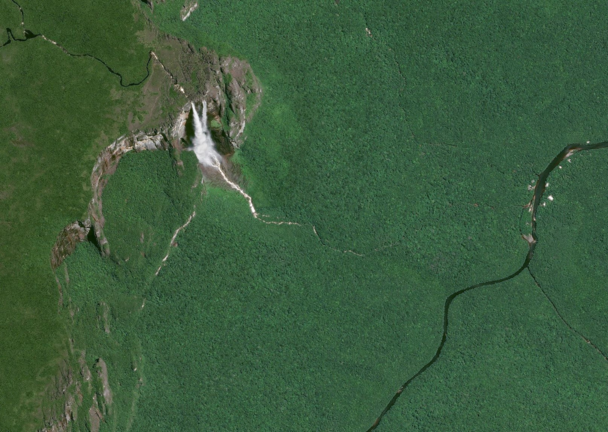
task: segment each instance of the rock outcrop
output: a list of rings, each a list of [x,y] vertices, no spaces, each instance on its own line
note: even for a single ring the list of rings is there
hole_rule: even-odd
[[[245,140],[244,129],[261,103],[262,90],[258,80],[253,73],[249,64],[245,61],[230,57],[221,58],[214,53],[203,48],[198,52],[184,41],[171,38],[173,45],[178,44],[187,55],[188,61],[182,60],[175,74],[159,59],[164,69],[191,100],[199,101],[205,100],[208,105],[208,123],[219,153],[229,157]],[[67,226],[59,235],[51,253],[51,265],[54,270],[72,253],[78,243],[85,240],[92,227],[97,244],[105,257],[110,253],[109,244],[103,230],[104,224],[102,194],[110,175],[115,171],[122,156],[131,151],[135,152],[161,150],[183,145],[182,139],[187,136],[187,122],[190,111],[190,102],[183,107],[170,128],[147,134],[143,132],[121,137],[101,152],[97,159],[91,175],[92,198],[88,206],[88,217],[83,221],[77,221]],[[197,77],[201,79],[205,78],[204,85],[198,85],[193,80]],[[200,67],[200,76],[190,70],[196,66]],[[181,77],[186,81],[178,81]]]
[[[169,148],[169,144],[162,134],[156,134],[150,135],[141,132],[125,137],[121,137],[101,152],[97,159],[91,175],[91,184],[93,196],[88,206],[88,214],[90,222],[94,230],[95,238],[100,249],[103,255],[109,255],[110,250],[108,242],[103,231],[105,221],[102,210],[103,205],[102,194],[110,175],[114,173],[122,156],[131,151],[141,152],[142,151],[151,151]]]
[[[90,230],[90,221],[88,219],[82,222],[78,221],[74,222],[65,227],[58,236],[51,253],[51,265],[53,269],[58,268],[66,257],[70,255],[75,249],[78,244],[86,239]]]
[[[103,231],[105,221],[102,210],[102,194],[110,175],[114,173],[122,156],[131,151],[150,151],[169,148],[170,144],[162,134],[147,134],[140,132],[135,134],[121,137],[101,152],[96,161],[90,178],[93,195],[88,207],[88,217],[83,221],[76,221],[65,227],[59,235],[51,251],[51,266],[54,270],[59,267],[65,258],[71,254],[79,243],[87,239],[90,229],[93,228],[95,239],[103,255],[109,255],[109,245]]]
[[[155,41],[155,51],[150,54],[170,78],[174,89],[186,97],[188,101],[179,111],[173,107],[163,120],[165,124],[149,132],[137,132],[120,137],[101,152],[97,158],[90,176],[92,195],[84,220],[70,223],[59,234],[51,252],[51,268],[56,271],[81,241],[95,241],[104,257],[110,254],[110,245],[104,233],[103,192],[109,178],[116,170],[125,153],[174,149],[179,150],[187,149],[192,131],[191,109],[193,103],[199,107],[204,100],[208,107],[207,120],[217,151],[221,154],[224,179],[229,177],[236,183],[234,176],[238,170],[230,163],[229,158],[245,141],[245,124],[250,121],[261,102],[262,89],[248,62],[232,57],[219,57],[216,53],[205,48],[198,50],[183,40],[163,35]],[[67,431],[72,429],[72,424],[82,407],[81,415],[88,416],[88,427],[93,431],[98,430],[111,414],[112,396],[107,364],[100,358],[92,365],[96,374],[91,372],[85,361],[84,351],[75,350],[70,339],[70,352],[65,357],[73,360],[72,365],[67,364],[62,369],[49,400],[62,401],[61,406],[48,411],[45,431]],[[108,306],[101,301],[103,331],[109,336]],[[133,371],[139,374],[138,389],[143,383],[143,374],[134,361]],[[60,292],[60,308],[64,305],[59,273],[55,273]],[[83,407],[83,393],[92,398],[92,405]],[[93,380],[103,392],[94,393]],[[154,0],[143,1],[153,8]],[[76,352],[82,353],[76,366]],[[66,265],[65,285],[69,284]],[[184,101],[182,96],[174,100]]]
[[[194,0],[187,0],[185,4],[183,6],[180,12],[180,17],[182,21],[185,21],[191,14],[193,12],[199,7],[198,2]]]
[[[216,53],[204,47],[198,50],[186,41],[169,36],[160,39],[159,45],[154,54],[180,91],[192,101],[207,101],[210,120],[216,120],[210,124],[219,152],[230,154],[245,141],[244,129],[246,123],[250,121],[260,104],[263,91],[260,83],[248,62],[231,56],[221,57]]]

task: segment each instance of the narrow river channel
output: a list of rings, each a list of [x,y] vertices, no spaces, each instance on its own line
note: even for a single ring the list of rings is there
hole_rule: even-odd
[[[463,294],[474,289],[498,284],[514,278],[527,269],[528,269],[538,242],[536,215],[547,186],[547,180],[554,169],[558,167],[560,163],[575,153],[581,151],[587,151],[599,149],[608,148],[608,141],[592,144],[571,144],[567,146],[557,154],[539,176],[535,186],[533,198],[527,208],[531,208],[531,240],[528,241],[529,249],[523,263],[516,271],[509,275],[498,279],[478,283],[462,289],[453,293],[447,297],[444,304],[443,325],[443,332],[441,341],[432,359],[428,362],[415,374],[406,381],[397,391],[373,424],[366,432],[374,431],[378,426],[386,413],[392,408],[409,384],[431,367],[439,358],[447,339],[449,323],[449,310],[454,299]],[[601,352],[596,346],[583,336],[579,334],[598,351]],[[559,317],[565,322],[562,316]],[[572,328],[567,322],[568,327]]]

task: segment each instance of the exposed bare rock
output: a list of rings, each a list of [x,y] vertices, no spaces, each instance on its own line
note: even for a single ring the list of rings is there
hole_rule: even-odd
[[[93,364],[96,372],[94,377],[86,363],[86,352],[81,350],[77,366],[66,361],[61,364],[60,371],[53,384],[49,389],[49,400],[61,401],[61,405],[57,404],[44,408],[45,427],[38,432],[65,432],[72,431],[74,422],[78,420],[79,409],[82,405],[84,399],[83,392],[92,397],[92,403],[90,407],[85,407],[81,414],[88,415],[88,425],[91,431],[99,431],[101,423],[111,414],[111,408],[113,401],[112,391],[109,384],[108,369],[106,362],[100,358]],[[101,387],[101,393],[95,393],[95,388]],[[78,354],[71,348],[73,358]],[[74,373],[80,366],[80,374]],[[95,387],[92,381],[97,381]]]
[[[103,329],[106,334],[110,334],[110,326],[108,317],[109,313],[109,306],[104,302],[100,302],[98,306],[100,310],[101,313],[98,319],[101,319],[103,327]]]
[[[110,406],[112,405],[112,392],[109,384],[107,363],[101,358],[99,358],[95,365],[98,375],[101,380],[103,392],[102,394],[103,398],[103,402],[102,404],[104,413],[108,414]]]
[[[522,238],[527,241],[530,246],[534,245],[537,242],[531,234],[522,234]]]
[[[182,21],[185,21],[191,14],[193,12],[199,7],[198,2],[194,0],[188,0],[184,5],[181,10],[180,13],[180,17]]]
[[[88,207],[88,214],[94,229],[95,237],[103,255],[107,256],[110,252],[110,247],[107,239],[103,231],[105,220],[103,216],[103,210],[102,194],[110,175],[114,173],[122,156],[131,151],[139,152],[144,151],[167,150],[172,146],[170,142],[165,139],[165,135],[161,133],[147,134],[141,132],[125,137],[121,137],[101,152],[93,169],[91,176],[91,183],[93,195]]]
[[[80,221],[77,221],[65,227],[58,236],[54,246],[53,246],[51,254],[51,265],[53,269],[58,268],[65,258],[73,252],[78,244],[86,239],[90,229],[90,221],[86,220],[84,222]]]
[[[104,417],[101,411],[100,411],[97,399],[97,395],[93,395],[93,402],[90,408],[88,413],[89,417],[90,428],[91,432],[99,432],[101,421],[103,421]]]
[[[74,379],[72,369],[67,361],[60,362],[58,373],[47,391],[49,395],[49,400],[63,401],[57,405],[53,404],[42,408],[45,426],[40,432],[61,432],[71,430],[71,422],[77,419],[77,409],[82,400],[75,399],[80,387],[78,382]]]
[[[91,184],[93,193],[93,197],[89,205],[89,216],[92,220],[96,237],[102,250],[107,243],[107,241],[103,235],[103,229],[104,221],[102,213],[102,204],[101,199],[102,193],[110,175],[113,174],[122,156],[127,153],[134,150],[139,151],[163,149],[168,148],[161,134],[151,135],[147,135],[140,131],[139,133],[125,137],[121,137],[101,152],[92,171],[91,178]]]
[[[183,40],[168,36],[162,38],[158,48],[155,52],[156,57],[179,90],[185,94],[189,100],[196,101],[207,100],[208,106],[209,120],[215,120],[211,125],[215,140],[223,154],[230,154],[245,141],[244,130],[245,124],[250,121],[261,102],[262,88],[259,81],[253,72],[248,62],[234,57],[219,57],[215,52],[203,47],[199,50]],[[224,138],[229,145],[230,149],[221,149]]]
[[[79,243],[87,239],[89,232],[92,227],[98,245],[103,255],[107,256],[110,252],[110,247],[103,230],[105,223],[103,215],[103,207],[102,194],[111,174],[115,172],[121,158],[127,153],[132,151],[139,152],[145,151],[166,150],[172,147],[179,146],[179,142],[185,132],[185,125],[189,111],[189,104],[180,111],[174,126],[164,133],[157,133],[147,134],[143,132],[121,137],[103,150],[99,155],[93,168],[90,179],[93,196],[88,205],[88,218],[84,221],[77,221],[70,224],[59,234],[51,252],[51,264],[53,269],[58,268],[65,258],[71,254]],[[166,138],[167,135],[173,138],[173,143]]]
[[[121,137],[101,152],[96,161],[91,174],[91,184],[93,196],[88,206],[88,218],[84,221],[77,221],[67,226],[59,235],[51,253],[51,264],[53,269],[57,268],[67,256],[74,251],[78,243],[86,239],[92,226],[94,230],[95,237],[103,255],[109,255],[109,247],[108,242],[103,232],[105,221],[102,211],[102,194],[110,175],[115,171],[122,156],[131,151],[141,152],[162,149],[167,149],[171,146],[164,138],[162,134],[147,134],[140,132],[136,134]]]
[[[245,140],[244,131],[246,123],[250,121],[261,103],[262,89],[248,62],[232,57],[213,58],[214,61],[210,63],[214,78],[206,83],[205,92],[205,98],[209,104],[209,112],[217,116],[223,127],[233,147],[238,148]]]
[[[225,117],[228,121],[228,128],[227,132],[231,142],[237,148],[244,142],[245,138],[243,135],[246,123],[250,121],[261,102],[262,89],[258,80],[247,62],[233,57],[225,57],[220,60],[220,74],[216,75],[220,89],[223,85],[223,91],[218,94],[215,99],[219,109],[219,113],[221,117]],[[211,94],[212,92],[209,82],[208,87]]]
[[[244,129],[261,103],[261,87],[248,62],[231,57],[220,58],[214,53],[203,48],[199,53],[190,45],[184,41],[173,38],[168,38],[172,46],[178,45],[185,58],[178,62],[177,73],[172,72],[161,62],[163,67],[190,98],[194,102],[205,100],[208,104],[208,119],[211,131],[218,150],[223,155],[230,156],[245,140]],[[82,222],[78,221],[67,226],[58,237],[52,253],[51,260],[53,269],[57,268],[66,257],[73,252],[78,243],[85,240],[91,227],[94,231],[96,241],[103,255],[109,255],[110,247],[103,231],[104,225],[102,194],[110,175],[115,171],[122,156],[131,151],[146,151],[163,150],[180,145],[180,140],[186,136],[186,129],[191,103],[187,103],[181,110],[168,130],[160,129],[151,134],[141,132],[121,137],[101,152],[97,159],[91,174],[91,184],[93,195],[88,207],[88,219]],[[198,77],[204,85],[194,82],[192,76]],[[187,83],[182,87],[179,83],[181,78]],[[190,68],[196,68],[198,72],[193,74]]]
[[[91,387],[92,375],[86,363],[86,351],[82,350],[80,358],[79,356],[78,362],[80,367],[80,372],[81,376],[84,380],[84,381],[88,383],[88,388],[89,392],[91,391]]]
[[[57,270],[80,242],[94,238],[103,255],[110,255],[110,245],[104,233],[103,192],[111,175],[115,172],[125,153],[174,149],[181,150],[191,144],[188,139],[192,132],[191,104],[200,108],[204,100],[208,105],[207,120],[217,150],[222,156],[222,178],[237,182],[238,170],[228,159],[245,140],[244,130],[246,123],[250,121],[261,102],[262,89],[248,62],[231,57],[219,57],[216,53],[205,48],[197,49],[183,40],[155,33],[151,35],[155,49],[151,54],[156,64],[156,69],[162,73],[158,86],[173,94],[173,104],[164,106],[138,127],[147,128],[158,118],[161,122],[156,129],[147,132],[136,132],[120,137],[101,152],[97,158],[90,176],[92,195],[85,220],[70,223],[59,234],[51,252],[51,267]],[[65,357],[73,361],[73,368],[66,362],[48,398],[54,405],[45,412],[45,431],[70,431],[80,406],[81,417],[88,417],[88,426],[91,431],[98,431],[102,422],[111,417],[112,393],[109,383],[107,363],[100,357],[89,370],[84,351],[75,351],[70,344],[70,354]],[[101,328],[106,334],[110,334],[109,307],[102,301],[99,305]],[[145,384],[139,361],[134,361],[132,368],[139,376],[136,390]],[[133,422],[136,400],[134,398],[128,423]],[[149,105],[162,104],[163,100],[151,98]],[[82,406],[83,401],[92,398],[92,406]],[[177,97],[168,90],[171,86],[181,94]],[[65,285],[70,283],[65,265]],[[55,273],[61,294],[60,274]],[[155,0],[148,0],[144,3],[153,7]],[[196,7],[196,3],[188,2],[188,9]],[[207,174],[203,171],[204,178],[208,180]],[[180,109],[185,98],[187,102]],[[96,393],[101,386],[102,392]],[[220,179],[219,184],[226,184]]]

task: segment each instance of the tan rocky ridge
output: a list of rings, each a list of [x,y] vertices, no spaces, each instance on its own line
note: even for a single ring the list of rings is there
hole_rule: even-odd
[[[130,116],[127,120],[131,132],[118,138],[99,153],[92,168],[90,177],[91,197],[83,219],[68,224],[59,234],[51,250],[50,265],[55,272],[64,266],[65,278],[55,274],[60,294],[59,308],[71,308],[69,300],[64,302],[63,288],[69,287],[69,279],[64,261],[84,241],[95,241],[103,255],[109,255],[111,246],[104,233],[103,192],[112,174],[118,169],[121,158],[129,152],[160,151],[172,149],[178,152],[187,150],[190,144],[191,101],[199,108],[204,100],[208,107],[207,120],[218,151],[223,157],[229,174],[232,167],[229,158],[245,141],[245,126],[260,105],[262,92],[261,86],[247,62],[233,57],[221,57],[206,48],[197,49],[185,41],[150,30],[147,42],[153,47],[150,78],[142,86],[142,117]],[[46,427],[42,431],[71,431],[73,422],[79,415],[87,418],[90,429],[95,431],[112,416],[111,373],[102,358],[87,366],[83,355],[85,347],[74,347],[72,342],[53,386],[46,397],[49,402],[44,414]],[[101,380],[102,393],[96,392],[90,380]],[[169,88],[172,88],[172,98],[158,96]],[[89,406],[83,406],[83,400],[93,401]],[[103,313],[108,316],[108,306],[104,304]],[[103,331],[110,333],[106,320]],[[69,315],[73,317],[75,312],[69,309]],[[98,374],[91,374],[90,370],[97,370]],[[138,384],[143,385],[143,375]]]
[[[208,120],[218,151],[228,158],[245,140],[244,129],[261,103],[261,86],[247,62],[233,57],[220,58],[217,54],[204,48],[197,51],[185,41],[171,37],[165,37],[159,51],[153,51],[153,57],[171,80],[175,88],[189,100],[198,103],[206,101],[208,105]],[[102,194],[110,175],[115,171],[123,155],[129,152],[164,150],[175,148],[181,150],[188,145],[186,127],[190,111],[190,102],[187,102],[178,113],[170,113],[165,124],[148,132],[138,131],[119,138],[101,152],[97,158],[90,177],[92,195],[85,220],[72,222],[59,234],[51,253],[51,265],[54,270],[74,251],[78,243],[87,239],[90,228],[94,229],[95,240],[104,255],[109,255],[109,244],[103,232],[104,223]]]

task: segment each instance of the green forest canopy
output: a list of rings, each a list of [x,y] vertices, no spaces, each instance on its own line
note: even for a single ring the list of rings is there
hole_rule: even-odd
[[[264,88],[263,105],[247,129],[249,139],[235,156],[258,210],[277,220],[298,221],[302,226],[270,226],[253,219],[241,195],[218,188],[191,189],[197,171],[191,154],[184,154],[185,173],[176,172],[173,155],[163,153],[128,155],[109,182],[104,208],[113,255],[103,260],[92,244],[81,245],[67,261],[69,303],[77,312],[72,323],[57,317],[55,283],[45,260],[58,230],[84,213],[90,192],[84,189],[94,155],[121,133],[129,110],[114,93],[126,94],[101,65],[70,58],[37,40],[0,48],[7,73],[15,83],[53,64],[38,86],[2,86],[4,145],[8,199],[3,235],[15,248],[1,256],[11,290],[5,291],[6,327],[15,322],[30,323],[7,338],[8,353],[0,361],[0,377],[13,376],[0,395],[10,413],[0,426],[8,428],[25,423],[45,380],[52,375],[68,331],[91,367],[100,356],[107,361],[116,401],[106,428],[146,430],[217,428],[364,430],[371,425],[399,386],[433,356],[441,335],[443,303],[448,295],[470,284],[508,275],[520,266],[528,248],[519,235],[523,205],[531,198],[526,186],[567,143],[605,139],[604,73],[604,3],[592,2],[572,8],[566,3],[436,4],[432,2],[335,2],[281,3],[262,8],[254,2],[202,4],[184,24],[179,18],[180,2],[168,1],[147,14],[165,32],[248,59]],[[563,418],[583,428],[604,424],[602,383],[606,380],[605,360],[564,324],[528,274],[517,280],[458,298],[451,317],[454,326],[442,357],[399,401],[380,426],[383,430],[483,427],[492,421],[496,429],[538,429]],[[540,245],[531,268],[565,319],[603,348],[601,315],[601,236],[567,243],[560,226],[566,219],[575,239],[601,232],[602,198],[594,195],[592,172],[602,170],[600,151],[577,156],[555,181],[563,189],[539,216]],[[148,51],[131,37],[133,12],[100,10],[90,36],[77,38],[78,27],[62,26],[58,13],[30,6],[33,24],[57,33],[71,49],[98,53],[131,77],[142,76]],[[196,206],[197,213],[157,278],[153,273],[167,250],[171,234]],[[110,16],[124,17],[125,25],[111,40]],[[23,394],[29,405],[9,401],[14,394]],[[15,352],[24,359],[14,368],[8,366]],[[584,379],[598,384],[590,390],[576,384]],[[144,253],[144,259],[124,261],[135,251]],[[110,334],[99,323],[107,310]],[[32,370],[40,370],[41,384],[31,380]],[[131,41],[115,53],[118,39]],[[568,403],[586,410],[564,411]],[[76,425],[88,428],[85,413]],[[23,255],[31,269],[21,270]],[[146,244],[136,234],[145,230]],[[23,320],[37,310],[36,319]]]

